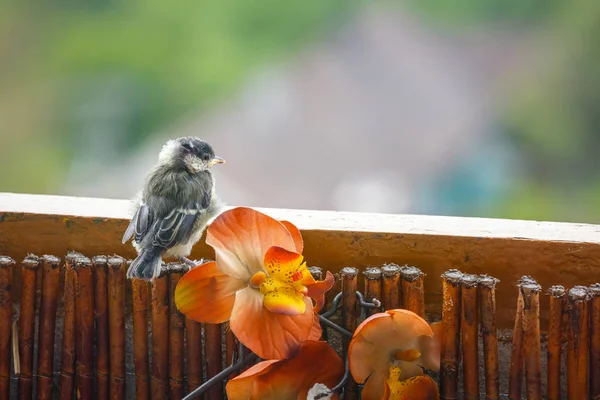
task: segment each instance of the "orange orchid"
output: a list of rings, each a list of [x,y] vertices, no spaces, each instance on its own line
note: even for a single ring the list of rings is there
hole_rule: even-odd
[[[426,375],[420,375],[409,378],[403,381],[400,381],[401,370],[400,367],[392,367],[390,370],[390,378],[385,381],[384,392],[382,400],[438,400],[440,399],[438,387],[435,381],[430,377]]]
[[[317,313],[324,304],[324,295],[334,284],[333,275],[328,272],[325,281],[316,281],[309,272],[302,256],[303,240],[298,228],[286,221],[278,221],[264,214],[249,208],[239,207],[225,211],[214,220],[207,230],[206,243],[214,248],[216,259],[191,270],[180,279],[175,292],[175,301],[178,308],[184,315],[196,321],[215,324],[228,321],[232,331],[243,344],[263,359],[285,359],[296,352],[301,342],[309,339],[317,340],[322,336]]]
[[[359,325],[354,334],[348,350],[348,360],[351,373],[356,382],[365,384],[362,393],[363,400],[398,399],[418,399],[411,396],[407,397],[407,393],[421,393],[421,386],[427,390],[430,384],[426,378],[407,379],[423,375],[423,367],[433,370],[439,370],[439,336],[434,337],[434,329],[422,318],[409,310],[397,309],[375,314],[366,319]],[[433,327],[439,332],[441,325],[437,324]],[[383,397],[387,389],[387,397]]]
[[[301,344],[297,354],[293,357],[285,360],[272,360],[260,362],[228,382],[226,386],[227,397],[231,400],[288,400],[307,399],[308,392],[314,386],[318,384],[331,388],[335,386],[341,379],[344,373],[344,363],[335,351],[326,342],[308,340]],[[335,394],[330,398],[337,399]]]

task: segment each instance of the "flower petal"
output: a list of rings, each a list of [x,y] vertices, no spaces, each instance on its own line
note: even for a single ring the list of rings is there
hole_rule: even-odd
[[[315,281],[315,283],[306,286],[308,290],[305,295],[312,298],[315,302],[314,311],[319,312],[325,304],[325,294],[333,287],[335,283],[335,279],[331,272],[327,271],[325,280],[319,281]]]
[[[357,328],[349,347],[349,364],[352,375],[358,383],[362,383],[373,373],[378,372],[383,375],[387,375],[391,355],[400,350],[418,349],[420,335],[433,336],[433,332],[427,322],[416,314],[407,310],[397,309],[375,314],[366,319]]]
[[[273,400],[287,400],[306,399],[309,391],[317,382],[329,387],[334,387],[342,377],[344,372],[343,362],[334,350],[325,341],[308,341],[302,343],[297,353],[294,357],[284,360],[272,362],[267,365],[263,362],[258,364],[229,382],[226,387],[228,398],[232,400],[258,399]]]
[[[271,312],[290,316],[294,316],[302,314],[306,311],[307,306],[303,294],[296,292],[292,286],[280,286],[275,289],[264,294],[264,307]]]
[[[303,252],[303,247],[304,245],[302,236],[298,228],[290,222],[288,221],[284,220],[280,221],[286,228],[291,235],[294,241],[295,245],[295,250],[298,254]]]
[[[216,217],[207,230],[206,243],[214,248],[218,267],[226,274],[248,281],[256,272],[264,270],[263,263],[263,256],[270,247],[279,246],[291,251],[297,249],[291,234],[282,223],[264,214],[250,208],[238,207],[225,211]]]
[[[426,375],[419,375],[403,381],[392,383],[385,382],[384,394],[381,400],[402,400],[406,399],[415,400],[439,400],[439,390],[435,381],[430,377]]]
[[[385,381],[386,375],[383,371],[376,371],[369,377],[364,386],[361,393],[363,400],[381,400],[384,392]]]
[[[287,250],[279,246],[272,246],[266,251],[264,258],[264,265],[269,276],[282,282],[291,284],[295,282],[300,281],[303,277],[304,273],[310,274],[305,264],[303,266],[303,257],[301,254]]]
[[[436,372],[440,370],[441,354],[441,343],[443,332],[442,322],[441,321],[430,324],[434,335],[433,337],[423,336],[419,339],[419,344],[421,351],[421,356],[417,363],[428,369]]]
[[[236,292],[247,286],[245,282],[225,274],[221,271],[213,261],[192,269],[184,274],[177,284],[174,295],[175,304],[180,312],[195,321],[215,324],[224,322],[228,320],[234,305]]]
[[[320,324],[319,317],[317,313],[314,313],[314,320],[308,340],[318,340],[321,338],[322,334],[322,328]]]
[[[279,362],[278,360],[266,360],[268,361],[263,361],[251,367],[227,383],[226,390],[228,399],[235,400],[248,400],[257,398],[254,392],[254,386],[258,386],[261,384],[259,380],[261,376],[269,373],[275,364]],[[261,387],[257,387],[257,391],[261,391]]]
[[[300,343],[308,339],[311,333],[314,317],[309,298],[303,299],[307,304],[305,313],[295,316],[289,316],[270,312],[263,306],[263,296],[257,289],[247,288],[237,293],[235,303],[231,314],[230,323],[231,330],[241,342],[260,357],[264,359],[282,359],[290,357],[298,350]]]

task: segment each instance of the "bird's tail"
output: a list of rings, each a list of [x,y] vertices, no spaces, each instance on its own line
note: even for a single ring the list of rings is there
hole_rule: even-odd
[[[162,263],[161,250],[157,248],[147,249],[141,251],[136,259],[131,264],[127,272],[127,278],[130,279],[134,278],[146,280],[150,280],[156,278],[160,275]]]

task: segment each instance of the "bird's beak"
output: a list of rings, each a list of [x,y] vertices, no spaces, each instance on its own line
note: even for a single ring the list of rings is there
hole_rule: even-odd
[[[210,162],[209,166],[211,167],[217,164],[225,163],[225,160],[223,158],[216,156],[210,161]]]

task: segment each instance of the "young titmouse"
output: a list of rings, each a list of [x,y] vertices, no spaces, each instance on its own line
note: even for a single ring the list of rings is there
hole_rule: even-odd
[[[159,276],[163,257],[172,257],[188,264],[195,264],[186,258],[191,252],[192,246],[199,241],[209,221],[219,213],[222,205],[215,193],[215,182],[210,169],[213,165],[224,162],[223,158],[217,157],[209,144],[195,137],[185,137],[168,141],[163,147],[159,155],[158,163],[147,177],[145,186],[135,202],[135,213],[123,237],[123,244],[133,238],[133,244],[139,255],[131,264],[127,273],[127,278],[153,279]]]

